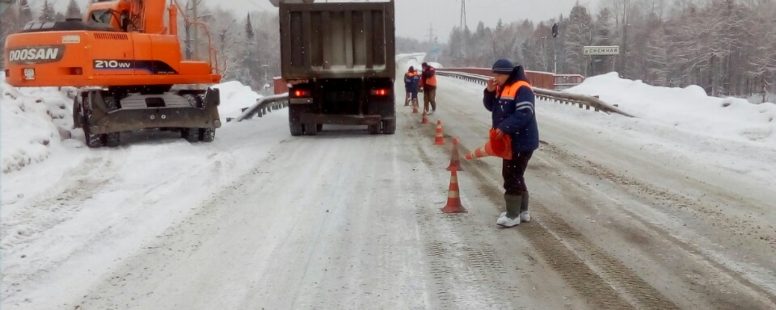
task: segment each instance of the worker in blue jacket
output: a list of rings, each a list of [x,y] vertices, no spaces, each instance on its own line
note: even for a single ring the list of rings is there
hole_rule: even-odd
[[[510,135],[512,142],[512,149],[513,155],[511,160],[503,160],[502,173],[504,180],[506,211],[499,216],[497,224],[504,227],[513,227],[523,222],[529,222],[531,218],[528,210],[529,194],[525,183],[524,174],[528,163],[533,153],[539,146],[539,139],[538,128],[535,113],[535,95],[522,66],[516,66],[510,61],[506,59],[500,59],[493,64],[492,72],[496,75],[488,81],[483,100],[485,108],[492,113],[492,127],[496,130],[498,135]]]
[[[404,79],[406,93],[405,100],[405,106],[409,106],[410,99],[415,107],[418,105],[418,91],[420,80],[420,74],[415,70],[414,66],[410,66],[408,70],[405,74]]]

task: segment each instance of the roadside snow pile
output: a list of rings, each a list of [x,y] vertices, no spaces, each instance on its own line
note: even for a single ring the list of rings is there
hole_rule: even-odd
[[[642,82],[618,78],[616,71],[608,74],[588,78],[581,84],[565,91],[573,93],[588,95],[598,95],[605,102],[618,105],[621,109],[638,117],[663,124],[677,129],[718,138],[754,142],[776,147],[776,105],[770,103],[760,104],[749,103],[746,99],[709,97],[700,86],[691,86],[684,88],[673,88],[652,86]]]
[[[63,138],[69,138],[69,133],[65,128],[72,128],[69,105],[70,100],[65,93],[54,88],[40,88],[18,89],[5,83],[5,78],[0,75],[0,98],[1,132],[2,142],[0,146],[2,157],[2,173],[7,173],[21,169],[25,166],[45,160],[51,154],[51,148],[59,144]]]
[[[219,113],[223,124],[226,124],[226,118],[239,116],[242,112],[242,109],[249,107],[256,103],[256,100],[263,97],[248,86],[245,85],[238,81],[230,81],[215,85],[212,87],[220,90],[220,100]]]

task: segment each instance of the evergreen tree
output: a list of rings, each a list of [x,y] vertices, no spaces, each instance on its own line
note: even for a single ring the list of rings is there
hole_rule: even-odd
[[[44,0],[44,2],[43,7],[38,19],[41,22],[52,22],[56,20],[56,14],[54,8],[52,7],[54,6],[49,4],[48,0]]]
[[[566,70],[570,73],[587,74],[589,70],[586,70],[588,66],[589,57],[583,55],[583,47],[592,43],[592,20],[585,7],[577,4],[572,9],[566,29],[566,34],[564,44],[566,50],[565,57],[567,64]]]
[[[603,8],[599,13],[596,20],[594,38],[594,45],[599,46],[611,46],[612,44],[611,36],[612,30],[611,14],[608,8]],[[592,75],[596,75],[606,73],[613,70],[613,62],[614,56],[592,56],[593,61]]]
[[[239,80],[245,84],[250,86],[256,90],[259,86],[256,78],[258,73],[258,66],[257,51],[254,28],[251,21],[251,16],[249,12],[246,18],[244,33],[245,43],[243,53],[241,59],[241,72],[239,75]]]
[[[17,22],[17,29],[21,29],[29,22],[33,20],[33,16],[32,11],[28,2],[28,0],[19,0],[19,12]]]
[[[70,0],[70,1],[67,8],[65,16],[69,19],[80,18],[82,17],[82,15],[80,7],[76,2],[75,0]]]

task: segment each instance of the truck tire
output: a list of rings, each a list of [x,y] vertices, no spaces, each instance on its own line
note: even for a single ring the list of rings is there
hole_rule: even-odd
[[[308,124],[304,124],[304,131],[306,135],[314,136],[317,135],[318,132],[317,127],[318,129],[318,124],[312,123],[306,123]]]
[[[380,133],[380,123],[378,123],[374,125],[369,125],[368,128],[369,134],[374,135],[376,135]]]
[[[88,147],[93,148],[98,148],[103,146],[104,142],[103,135],[99,134],[91,134],[89,127],[90,125],[88,121],[88,116],[84,116],[83,121],[82,120],[84,135],[85,143]]]
[[[209,143],[214,141],[215,133],[215,128],[203,128],[199,130],[201,135],[201,141]]]
[[[390,120],[385,120],[381,121],[382,123],[383,130],[383,134],[387,134],[391,135],[395,133],[396,127],[396,121],[397,120],[394,119]]]
[[[292,136],[299,136],[303,135],[303,127],[301,123],[297,122],[289,122],[290,132]]]
[[[72,113],[73,123],[73,129],[81,127],[81,122],[82,116],[80,115],[81,105],[79,100],[80,96],[81,95],[76,95],[76,96],[73,101]]]
[[[199,128],[183,128],[181,132],[182,137],[191,143],[196,143],[200,141],[200,135]]]
[[[85,141],[86,145],[90,148],[99,148],[103,146],[104,144],[103,142],[102,135],[98,134],[93,134],[89,133],[87,128],[85,125]]]
[[[105,106],[109,112],[116,110],[120,108],[119,104],[115,97],[108,93],[104,93],[102,97],[103,97],[103,101]]]
[[[85,144],[90,148],[98,148],[104,146],[104,139],[103,135],[99,134],[92,134],[90,131],[90,119],[91,113],[88,109],[82,112],[81,121],[82,126],[84,134]],[[94,96],[94,92],[89,92],[86,96]],[[86,101],[90,99],[87,97]]]
[[[104,139],[104,145],[108,147],[118,147],[120,144],[120,133],[118,132],[113,132],[115,133],[110,133],[102,135]]]

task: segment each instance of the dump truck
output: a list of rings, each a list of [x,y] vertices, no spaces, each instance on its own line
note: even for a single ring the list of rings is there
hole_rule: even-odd
[[[289,125],[292,136],[315,135],[322,130],[324,124],[355,125],[366,125],[371,134],[394,134],[396,125],[394,96],[395,56],[394,2],[357,2],[315,3],[304,1],[279,1],[279,22],[281,46],[281,76],[288,85],[289,115]]]
[[[75,127],[83,128],[86,144],[90,147],[119,146],[121,132],[152,128],[180,131],[182,137],[192,142],[212,142],[220,123],[218,111],[219,90],[206,87],[220,81],[214,53],[211,47],[208,62],[184,59],[181,52],[177,29],[178,7],[175,1],[161,0],[102,0],[91,2],[83,18],[52,22],[30,22],[19,32],[8,36],[4,49],[6,82],[15,87],[72,86],[80,88],[73,104],[73,119]]]

